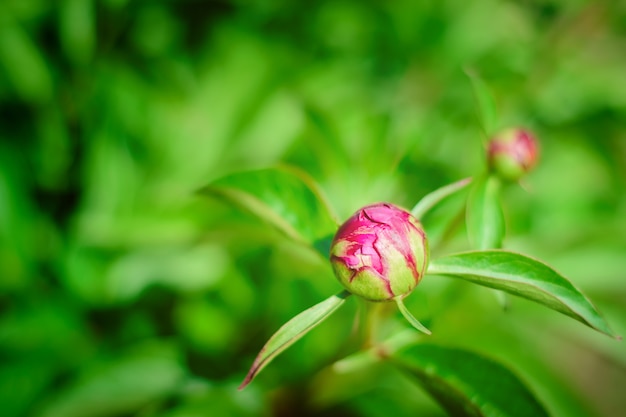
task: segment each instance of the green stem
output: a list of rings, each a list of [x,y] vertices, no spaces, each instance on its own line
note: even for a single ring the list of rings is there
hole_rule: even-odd
[[[376,302],[359,299],[361,300],[359,317],[356,324],[359,326],[359,333],[362,349],[368,349],[379,344],[382,339],[387,336],[385,329],[387,323],[387,319],[393,311],[393,304],[386,302]]]
[[[469,177],[447,185],[436,190],[423,197],[413,208],[411,211],[412,215],[420,221],[424,215],[444,199],[468,186],[472,182],[472,178]]]

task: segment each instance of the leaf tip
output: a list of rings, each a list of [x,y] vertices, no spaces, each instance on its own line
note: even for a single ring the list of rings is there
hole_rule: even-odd
[[[428,336],[431,336],[432,334],[432,332],[427,328],[423,326],[417,329],[421,331]]]
[[[396,297],[395,300],[398,307],[401,313],[410,324],[416,329],[427,335],[431,335],[433,333],[427,328],[412,315],[405,305],[401,297]]]
[[[245,387],[249,385],[255,377],[260,369],[259,367],[255,362],[251,368],[246,376],[238,388],[238,391],[242,391]]]

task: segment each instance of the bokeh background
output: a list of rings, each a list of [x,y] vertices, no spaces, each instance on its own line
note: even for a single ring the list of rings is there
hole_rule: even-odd
[[[403,375],[384,363],[338,376],[327,366],[350,352],[345,343],[357,307],[351,303],[277,359],[244,392],[236,390],[261,345],[288,317],[340,290],[327,263],[281,237],[274,229],[223,201],[197,196],[196,189],[230,172],[282,164],[295,165],[315,178],[342,220],[363,204],[384,200],[408,207],[437,187],[483,171],[484,134],[468,73],[481,77],[496,99],[498,127],[521,125],[534,130],[541,142],[541,163],[521,186],[510,186],[503,195],[508,231],[504,246],[543,259],[561,271],[589,296],[619,334],[626,335],[626,2],[605,0],[363,1],[215,0],[145,1],[137,0],[3,0],[0,5],[0,406],[4,417],[159,416],[443,416],[442,410]],[[622,416],[626,407],[626,346],[552,311],[515,298],[504,312],[491,291],[447,278],[427,278],[407,301],[411,310],[433,330],[432,342],[470,349],[495,358],[515,371],[555,416]],[[455,199],[423,220],[433,246],[433,255],[469,248],[462,229],[444,244],[445,225],[460,207]]]

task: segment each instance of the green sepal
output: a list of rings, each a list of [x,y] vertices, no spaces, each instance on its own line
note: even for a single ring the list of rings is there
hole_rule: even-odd
[[[428,329],[413,316],[404,303],[402,297],[397,297],[394,299],[401,313],[410,324],[416,329],[428,335],[431,335],[431,331]]]

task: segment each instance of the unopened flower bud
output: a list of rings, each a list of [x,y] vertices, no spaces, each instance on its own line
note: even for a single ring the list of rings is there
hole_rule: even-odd
[[[332,242],[330,257],[335,274],[344,287],[352,293],[372,301],[383,301],[405,296],[411,292],[423,277],[428,261],[429,252],[427,239],[420,222],[405,210],[387,203],[380,203],[367,206],[359,210],[339,228]]]
[[[490,141],[488,147],[488,162],[491,171],[503,179],[511,181],[515,181],[519,179],[534,167],[538,158],[538,149],[537,142],[533,135],[526,130],[519,128],[512,128],[503,131],[493,137]]]

